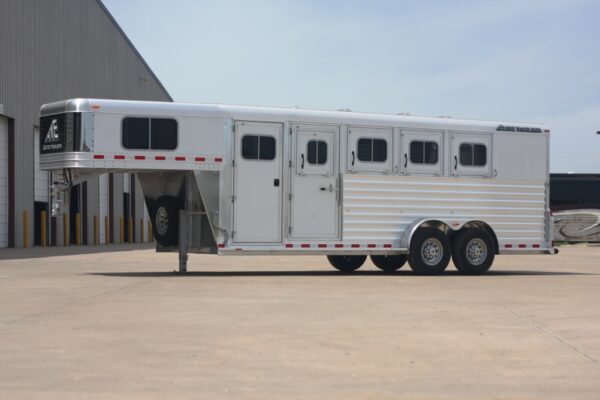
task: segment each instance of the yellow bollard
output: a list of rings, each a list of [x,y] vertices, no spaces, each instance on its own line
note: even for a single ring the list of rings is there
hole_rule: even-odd
[[[133,239],[133,218],[131,217],[129,217],[128,226],[128,240],[129,244],[131,244],[134,242]]]
[[[64,212],[63,217],[63,246],[69,246],[69,223],[68,214]]]
[[[144,220],[142,217],[140,220],[140,242],[143,243],[144,241]]]
[[[110,244],[110,232],[109,217],[107,216],[105,216],[105,233],[104,231],[105,239],[105,243],[106,245]]]
[[[42,209],[40,219],[41,222],[40,227],[40,235],[41,235],[40,239],[40,243],[41,247],[46,247],[47,243],[46,222],[46,211]]]
[[[122,217],[120,217],[120,222],[119,220],[120,228],[120,235],[119,242],[120,244],[124,243],[124,218]]]
[[[28,243],[29,235],[29,230],[28,211],[24,209],[23,214],[23,246],[24,248],[28,248],[29,242]]]
[[[81,244],[81,217],[80,213],[76,213],[75,218],[75,244],[78,246],[82,245]]]
[[[93,233],[94,231],[93,241],[94,245],[99,245],[99,220],[97,215],[94,215],[93,220]]]

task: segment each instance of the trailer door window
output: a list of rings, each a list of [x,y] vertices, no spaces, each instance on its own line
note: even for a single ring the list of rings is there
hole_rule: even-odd
[[[428,141],[412,141],[410,144],[410,159],[411,163],[416,164],[429,164],[433,165],[437,164],[438,160],[438,145],[436,142]]]
[[[384,139],[366,138],[362,138],[358,140],[357,148],[357,152],[358,160],[362,162],[385,162],[387,159],[387,143]]]
[[[310,140],[307,145],[307,160],[309,164],[318,165],[322,165],[327,163],[327,142],[320,140]]]
[[[472,143],[462,143],[459,148],[460,162],[461,166],[473,166],[478,167],[485,166],[487,162],[487,151],[486,146],[482,144]]]
[[[274,137],[257,135],[245,135],[242,139],[242,157],[251,160],[274,160],[276,155],[276,142]]]
[[[177,123],[174,119],[154,118],[128,117],[123,119],[122,124],[122,146],[127,149],[150,150],[174,150],[177,146]]]

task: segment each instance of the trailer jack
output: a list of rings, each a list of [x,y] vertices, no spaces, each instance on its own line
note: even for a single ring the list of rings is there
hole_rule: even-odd
[[[182,274],[187,273],[187,268],[189,243],[189,236],[188,238],[189,230],[189,219],[186,210],[179,210],[179,268],[178,273]]]

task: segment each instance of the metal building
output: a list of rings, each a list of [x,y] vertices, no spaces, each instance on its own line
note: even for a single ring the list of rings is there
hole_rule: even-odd
[[[111,174],[75,187],[71,191],[70,195],[51,196],[51,177],[37,168],[39,153],[39,129],[38,115],[41,104],[68,98],[82,97],[172,101],[170,96],[100,0],[0,0],[0,247],[21,247],[38,243],[45,239],[51,244],[63,245],[64,219],[67,223],[68,241],[92,245],[95,240],[117,242],[128,239],[130,229],[120,230],[120,220],[133,220],[131,230],[134,241],[147,240],[148,234],[143,230],[144,204],[139,185],[135,177],[128,174]],[[81,231],[79,237],[74,239],[74,226],[78,221]],[[41,225],[47,226],[45,238],[41,236]],[[47,216],[47,223],[42,225],[43,210]],[[105,235],[105,221],[108,221],[108,239]]]

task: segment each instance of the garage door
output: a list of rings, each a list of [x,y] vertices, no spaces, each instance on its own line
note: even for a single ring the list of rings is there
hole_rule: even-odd
[[[40,152],[39,149],[39,143],[40,135],[39,128],[35,128],[34,133],[34,198],[36,202],[41,202],[48,203],[49,176],[49,172],[40,170],[39,165]]]
[[[4,118],[0,117],[0,248],[7,247],[8,245],[8,121]]]
[[[99,235],[100,243],[104,244],[108,242],[110,238],[106,238],[105,231],[105,220],[109,213],[109,174],[102,174],[99,178]]]

